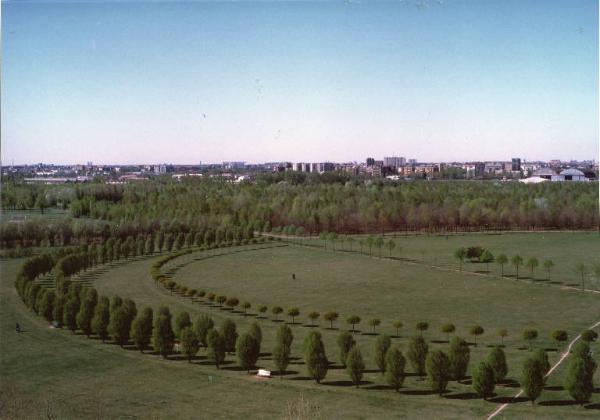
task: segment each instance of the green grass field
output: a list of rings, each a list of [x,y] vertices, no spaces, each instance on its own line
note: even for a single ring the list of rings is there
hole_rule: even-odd
[[[571,337],[600,319],[600,295],[563,287],[575,280],[568,267],[580,260],[589,263],[600,254],[600,239],[594,234],[549,233],[543,234],[478,235],[398,238],[397,259],[373,258],[360,253],[277,243],[199,252],[177,258],[162,268],[179,284],[270,306],[297,307],[302,311],[292,328],[294,332],[293,356],[301,357],[301,344],[308,331],[306,314],[310,311],[338,310],[340,318],[331,331],[323,321],[319,321],[329,359],[335,363],[321,386],[308,379],[301,359],[296,359],[283,379],[259,379],[237,370],[234,355],[227,356],[228,363],[220,371],[207,364],[202,350],[192,365],[180,360],[163,361],[159,357],[101,342],[60,330],[49,329],[43,320],[29,312],[19,300],[12,284],[19,260],[8,260],[1,263],[0,371],[5,411],[20,407],[21,418],[43,417],[48,408],[59,418],[107,417],[178,418],[239,417],[284,418],[287,404],[302,395],[317,406],[322,418],[482,418],[519,390],[515,383],[495,388],[497,396],[488,402],[474,397],[469,383],[449,382],[449,393],[442,398],[428,392],[428,383],[411,374],[411,366],[401,394],[388,390],[372,359],[375,339],[366,323],[369,318],[382,318],[378,333],[396,334],[390,323],[398,318],[406,324],[394,340],[404,351],[416,321],[425,320],[431,325],[425,335],[432,348],[447,349],[446,336],[438,330],[443,322],[454,322],[460,335],[468,339],[468,328],[478,322],[486,331],[471,348],[471,367],[484,358],[491,345],[498,343],[497,329],[506,327],[510,333],[505,341],[510,379],[519,379],[522,362],[530,354],[520,336],[523,328],[538,328],[540,336],[533,346],[554,349],[550,334],[553,329],[566,329]],[[256,317],[253,309],[250,317],[178,296],[155,286],[148,272],[156,257],[113,264],[87,273],[81,277],[94,284],[100,294],[132,297],[139,307],[167,304],[175,314],[187,309],[194,319],[200,313],[210,313],[218,324],[227,317],[232,318],[242,332]],[[497,252],[554,259],[556,284],[487,275],[482,264],[467,265],[466,272],[457,272],[451,254],[457,246],[481,245]],[[551,418],[597,417],[600,409],[600,393],[596,391],[586,409],[573,405],[561,386],[568,360],[550,378],[537,406],[523,401],[512,402],[499,418]],[[339,368],[335,339],[349,314],[358,314],[362,319],[356,338],[368,368],[360,390],[351,386],[346,372]],[[270,356],[277,324],[269,311],[267,319],[258,319],[264,336],[260,367],[273,368]],[[19,322],[27,332],[15,334],[14,322]],[[551,363],[559,358],[557,351],[549,351]],[[594,378],[597,388],[600,381],[599,370]],[[424,263],[420,249],[427,247]]]

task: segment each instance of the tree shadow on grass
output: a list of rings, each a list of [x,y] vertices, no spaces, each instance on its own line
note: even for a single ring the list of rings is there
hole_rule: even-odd
[[[365,387],[365,389],[372,390],[394,390],[394,388],[388,385],[384,385],[378,384],[380,385],[373,385]]]
[[[226,366],[221,368],[223,369],[222,370],[226,371],[243,372],[241,371],[246,372],[246,369],[245,369],[240,366]]]
[[[437,395],[438,393],[437,391],[429,390],[401,390],[400,393],[404,395],[417,396]],[[441,394],[447,393],[450,391],[446,391]]]
[[[259,355],[260,358],[267,357],[273,356],[271,352],[261,352]]]
[[[380,334],[376,332],[365,332],[361,334],[364,336],[377,336]]]
[[[366,369],[362,372],[370,374],[375,373],[380,373],[382,372],[378,369]]]
[[[505,387],[512,388],[516,388],[520,387],[520,383],[518,381],[511,379],[505,379],[501,381],[497,384]]]
[[[325,328],[324,329],[324,330],[337,331],[340,329],[336,327],[327,327]]]
[[[559,385],[560,386],[547,386],[543,388],[544,390],[551,391],[560,391],[564,390],[564,387]]]
[[[345,367],[341,365],[337,365],[333,364],[328,367],[329,370],[341,370],[345,369]]]
[[[449,342],[448,340],[432,340],[429,342],[433,343],[438,344],[445,344]]]
[[[443,397],[449,399],[464,400],[468,400],[481,398],[480,396],[473,392],[462,392],[464,393],[450,394],[446,395]]]
[[[342,387],[352,387],[356,385],[351,381],[349,380],[337,380],[335,381],[323,381],[322,384],[324,385]],[[362,385],[369,385],[373,383],[370,381],[360,381],[359,386]]]
[[[548,401],[543,401],[538,403],[538,405],[543,406],[567,406],[578,405],[577,401],[571,400],[550,400]]]
[[[288,378],[291,380],[303,381],[310,380],[314,380],[314,378],[306,376],[295,376],[297,377]]]
[[[518,403],[523,402],[528,402],[529,400],[528,398],[522,397],[492,397],[494,398],[490,398],[486,401],[493,403],[506,404]]]
[[[566,286],[575,287],[580,287],[581,285],[577,283],[569,283],[567,284],[566,285]]]
[[[600,403],[595,403],[593,404],[588,404],[583,407],[586,409],[591,409],[600,410]]]

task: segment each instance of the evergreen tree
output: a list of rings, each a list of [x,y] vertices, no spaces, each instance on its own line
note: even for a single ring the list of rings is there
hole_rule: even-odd
[[[285,372],[290,361],[291,348],[291,344],[293,340],[293,336],[292,331],[290,327],[286,325],[282,325],[277,329],[276,342],[273,352],[273,361],[281,376]]]
[[[499,347],[497,346],[489,351],[486,361],[486,363],[493,371],[495,380],[498,382],[504,380],[508,372],[508,368],[504,351]]]
[[[422,377],[425,373],[425,367],[428,350],[428,346],[423,337],[419,336],[415,336],[410,339],[408,346],[407,356],[413,368],[418,375]]]
[[[316,331],[311,331],[306,338],[304,342],[304,358],[308,373],[308,375],[314,379],[318,384],[323,379],[324,379],[327,373],[329,364],[321,337],[320,333]]]
[[[255,366],[260,354],[260,344],[256,337],[250,333],[244,333],[236,340],[236,353],[240,366],[248,372]]]
[[[374,355],[375,363],[383,375],[385,371],[386,355],[391,346],[391,339],[388,335],[384,334],[377,338],[375,345],[375,353]]]
[[[184,328],[191,327],[192,323],[190,318],[189,313],[184,311],[185,312],[180,312],[175,321],[174,330],[175,328],[175,336],[181,339],[181,332]]]
[[[108,337],[108,327],[110,319],[110,307],[108,298],[102,295],[99,299],[94,311],[94,316],[91,323],[92,331],[104,342]]]
[[[473,388],[477,394],[485,400],[488,397],[492,395],[495,387],[495,383],[497,379],[495,376],[493,367],[485,362],[480,362],[473,371],[472,376],[472,382]]]
[[[459,337],[453,337],[450,344],[449,356],[452,379],[459,380],[465,377],[470,359],[470,350],[466,341]]]
[[[91,325],[98,299],[98,295],[95,289],[91,288],[84,293],[80,308],[76,320],[78,327],[88,338],[92,332],[92,325]]]
[[[161,306],[154,321],[154,325],[152,339],[154,351],[160,354],[164,358],[166,359],[173,349],[175,336],[172,327],[172,316],[168,307]]]
[[[185,326],[180,332],[181,346],[182,352],[187,358],[190,363],[193,357],[198,353],[199,349],[199,341],[194,331],[190,326]]]
[[[236,324],[230,319],[226,319],[221,326],[221,334],[225,342],[225,350],[230,353],[235,351],[235,345],[238,336]]]
[[[350,333],[346,331],[342,331],[338,336],[337,341],[339,352],[339,356],[340,362],[344,368],[346,365],[346,359],[348,354],[351,349],[355,344],[355,341],[353,337]]]
[[[387,383],[391,386],[397,391],[401,388],[405,378],[405,369],[406,361],[401,351],[398,347],[394,347],[389,349],[386,355],[386,367],[385,376]]]
[[[358,388],[364,372],[365,366],[361,353],[357,346],[353,346],[353,347],[348,354],[346,361],[346,369],[353,383]]]
[[[521,387],[524,393],[531,401],[533,405],[536,399],[540,396],[545,383],[544,377],[543,366],[537,358],[531,357],[526,360],[524,364],[520,384],[521,382]]]
[[[214,362],[218,370],[220,366],[225,360],[226,348],[225,340],[222,334],[214,329],[210,329],[207,336],[208,347],[207,350],[207,357]]]
[[[133,321],[130,334],[136,347],[142,352],[149,346],[152,337],[153,319],[153,311],[150,307],[146,307],[138,317]]]
[[[196,321],[193,325],[193,327],[200,344],[204,347],[207,347],[208,343],[207,342],[207,335],[210,330],[214,327],[214,323],[212,319],[208,316],[202,313],[196,320]]]
[[[450,376],[450,362],[448,357],[442,350],[435,350],[427,354],[426,363],[426,370],[429,377],[432,388],[435,391],[441,396],[446,389]]]

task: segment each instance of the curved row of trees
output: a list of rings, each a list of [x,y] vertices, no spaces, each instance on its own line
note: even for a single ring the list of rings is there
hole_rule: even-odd
[[[248,372],[255,368],[261,353],[262,331],[255,321],[246,332],[238,335],[236,323],[229,319],[224,320],[218,330],[209,315],[201,314],[193,323],[188,312],[182,312],[174,319],[168,307],[162,306],[155,313],[149,306],[139,312],[134,301],[114,296],[111,301],[92,288],[84,289],[80,283],[66,280],[61,291],[57,295],[53,290],[41,288],[37,284],[29,290],[25,303],[33,311],[55,325],[74,331],[79,330],[88,337],[94,334],[104,342],[108,338],[122,347],[131,343],[142,352],[150,348],[165,359],[174,352],[181,354],[190,362],[201,348],[205,348],[206,356],[219,368],[225,361],[227,353],[235,353],[239,366]],[[430,349],[422,335],[413,336],[409,341],[405,357],[400,348],[392,345],[391,337],[384,334],[376,339],[374,347],[374,362],[389,386],[397,391],[402,387],[406,374],[407,358],[415,374],[428,379],[432,391],[441,395],[446,392],[449,381],[462,379],[466,376],[470,361],[469,343],[459,337],[453,337],[447,351]],[[564,387],[579,404],[588,401],[594,389],[593,376],[597,366],[587,342],[582,340],[574,349]],[[501,345],[491,349],[485,359],[475,366],[472,372],[472,388],[483,399],[493,396],[495,386],[506,378],[509,368]],[[547,354],[539,348],[526,360],[522,369],[520,384],[526,396],[534,403],[541,393],[550,367]],[[331,365],[320,333],[313,330],[305,338],[302,349],[307,374],[318,383],[325,379]],[[339,360],[355,387],[360,386],[365,370],[365,362],[352,334],[343,330],[337,337]],[[291,359],[291,348],[294,336],[290,326],[283,324],[277,329],[272,358],[279,375],[285,374]]]

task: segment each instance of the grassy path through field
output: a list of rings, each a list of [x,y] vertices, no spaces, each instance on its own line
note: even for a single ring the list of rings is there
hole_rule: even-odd
[[[581,334],[578,334],[569,344],[567,348],[563,353],[559,359],[549,370],[546,374],[544,378],[548,378],[562,363],[569,355],[571,351],[573,345],[581,338]],[[487,417],[487,420],[491,420],[492,419],[499,414],[508,407],[509,403],[508,402],[501,405],[493,412]],[[525,391],[521,390],[512,398],[516,399],[522,396]],[[594,329],[600,326],[600,320],[593,325],[588,329]]]

